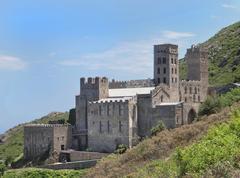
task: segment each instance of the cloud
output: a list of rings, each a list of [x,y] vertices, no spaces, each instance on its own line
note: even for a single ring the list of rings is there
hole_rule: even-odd
[[[17,57],[2,55],[0,55],[0,69],[11,70],[21,70],[25,68],[27,64],[21,59]]]
[[[235,6],[231,4],[223,4],[221,5],[223,8],[232,9],[237,9],[237,6]]]
[[[80,67],[84,69],[91,70],[98,70],[103,69],[108,71],[112,71],[118,74],[126,73],[138,75],[142,77],[147,77],[152,74],[153,58],[153,44],[171,43],[178,44],[180,48],[185,48],[190,45],[189,37],[196,36],[192,33],[185,33],[170,31],[164,31],[157,37],[152,37],[147,40],[143,40],[128,42],[130,41],[120,43],[114,47],[101,52],[96,53],[92,53],[83,55],[76,59],[67,59],[60,62],[59,64],[63,66],[72,67]]]
[[[194,37],[195,35],[195,34],[188,32],[183,32],[169,31],[163,31],[162,33],[165,38],[172,39],[179,39],[183,38]]]

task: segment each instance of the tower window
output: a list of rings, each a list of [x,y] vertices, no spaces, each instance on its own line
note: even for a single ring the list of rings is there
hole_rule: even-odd
[[[99,132],[102,133],[102,123],[103,122],[99,121]]]
[[[158,74],[160,74],[160,68],[158,68],[157,71]]]
[[[174,83],[174,78],[172,78],[172,83]]]
[[[161,95],[161,102],[163,102],[163,95]]]
[[[101,117],[102,113],[102,108],[100,104],[99,106],[99,114]]]
[[[185,102],[187,102],[187,97],[185,97]]]
[[[175,59],[175,64],[177,64],[177,59]]]
[[[197,94],[197,88],[195,86],[195,94]]]
[[[174,69],[172,67],[172,75],[174,73]]]
[[[185,89],[185,94],[187,94],[187,87],[185,85],[184,91]]]
[[[110,123],[108,119],[107,124],[108,134],[110,131]]]
[[[166,64],[166,59],[167,58],[163,57],[163,64]]]
[[[177,69],[175,67],[175,74],[177,74]]]
[[[173,58],[171,58],[171,62],[173,65],[174,61],[173,63]]]
[[[159,56],[158,60],[158,64],[161,64],[161,58]]]
[[[160,84],[160,78],[158,78],[158,84]]]
[[[164,74],[166,74],[166,68],[164,68]]]
[[[192,87],[189,88],[189,93],[192,94]]]
[[[166,83],[166,78],[164,76],[163,81],[163,83],[167,84]]]
[[[120,120],[119,123],[119,132],[122,132],[122,124]]]

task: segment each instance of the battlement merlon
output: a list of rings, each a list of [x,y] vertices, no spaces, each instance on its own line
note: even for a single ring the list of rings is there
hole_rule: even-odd
[[[157,44],[159,45],[154,45],[154,51],[160,53],[160,52],[163,53],[168,53],[178,55],[178,45],[172,44]]]

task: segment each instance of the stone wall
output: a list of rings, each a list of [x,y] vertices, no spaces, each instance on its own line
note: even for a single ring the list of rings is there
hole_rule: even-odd
[[[134,88],[149,87],[153,87],[155,86],[154,81],[153,79],[146,79],[138,80],[122,81],[117,81],[113,79],[110,83],[109,81],[109,87],[110,89],[123,88]]]
[[[39,156],[47,152],[49,152],[49,153],[54,151],[59,152],[63,149],[67,149],[71,147],[71,132],[71,126],[67,125],[53,124],[30,124],[32,125],[28,125],[24,126],[24,157],[27,159],[31,159],[37,156]]]
[[[130,135],[129,129],[130,127],[134,128],[136,124],[136,118],[130,126],[129,120],[131,120],[133,115],[131,109],[132,105],[132,101],[127,100],[113,101],[115,100],[107,102],[94,102],[89,103],[88,110],[88,146],[92,151],[105,152],[113,152],[119,144],[124,144],[130,147],[130,136],[134,135],[132,132]]]

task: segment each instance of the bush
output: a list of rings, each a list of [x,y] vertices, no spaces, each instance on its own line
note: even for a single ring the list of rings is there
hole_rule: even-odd
[[[222,106],[221,107],[221,103],[219,97],[208,97],[204,103],[200,106],[199,111],[199,115],[208,115],[216,113],[220,110]]]
[[[3,176],[3,175],[7,168],[6,168],[5,164],[0,162],[0,177]]]
[[[119,145],[118,145],[114,153],[117,154],[121,154],[125,153],[128,147],[126,145],[122,144],[121,144]]]
[[[236,102],[240,101],[240,88],[235,88],[225,94],[219,96],[209,97],[206,100],[200,107],[199,110],[199,115],[208,115],[216,113],[220,111],[223,107],[230,106],[235,102]]]
[[[166,128],[163,122],[161,121],[159,121],[157,125],[151,129],[151,136],[156,136],[156,134],[162,131]]]

